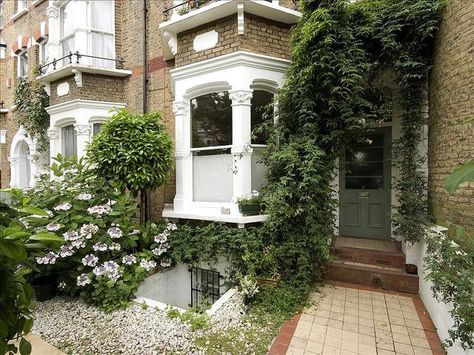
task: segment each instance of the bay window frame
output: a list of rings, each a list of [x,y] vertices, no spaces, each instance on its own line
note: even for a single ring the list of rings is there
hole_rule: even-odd
[[[112,15],[112,31],[107,31],[92,27],[92,20],[93,16],[92,9],[92,1],[90,0],[85,1],[85,22],[82,23],[70,33],[66,34],[63,33],[64,28],[63,23],[64,23],[63,12],[66,5],[74,0],[68,0],[60,4],[58,8],[59,12],[59,36],[58,40],[60,57],[70,54],[64,52],[64,41],[73,37],[74,39],[74,50],[71,51],[73,55],[77,50],[81,55],[104,57],[106,57],[93,52],[93,33],[112,37],[112,44],[113,52],[108,61],[102,59],[102,63],[107,63],[103,66],[97,66],[99,67],[115,69],[116,49],[115,20],[115,1],[111,0],[112,6],[112,13],[103,15]],[[80,64],[91,66],[93,66],[94,60],[97,61],[98,59],[83,57],[80,60]],[[63,65],[69,64],[69,59],[63,59]],[[75,59],[74,57],[73,64]]]

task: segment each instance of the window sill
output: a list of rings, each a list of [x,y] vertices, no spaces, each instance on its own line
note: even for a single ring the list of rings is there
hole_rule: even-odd
[[[96,74],[108,76],[119,77],[125,77],[131,75],[132,71],[128,70],[120,69],[103,68],[83,65],[79,64],[71,64],[49,72],[39,76],[36,79],[41,82],[45,83],[49,83],[63,78],[69,76],[78,74],[76,72],[85,73]]]
[[[186,219],[195,220],[202,220],[207,221],[218,222],[233,223],[241,225],[253,223],[258,223],[263,222],[267,219],[267,215],[262,215],[246,216],[238,215],[210,214],[205,212],[204,210],[198,209],[190,211],[180,212],[174,211],[173,205],[169,204],[166,204],[161,215],[166,218]]]
[[[14,14],[10,19],[11,21],[15,21],[21,17],[28,12],[28,8],[27,10],[26,8]]]
[[[0,109],[0,114],[5,114],[9,112],[9,109]]]

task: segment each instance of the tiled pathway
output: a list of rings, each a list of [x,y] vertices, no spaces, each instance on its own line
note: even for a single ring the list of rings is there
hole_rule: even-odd
[[[351,355],[355,354],[372,355],[438,355],[445,354],[433,325],[426,312],[419,296],[412,296],[399,293],[375,291],[367,288],[335,286],[326,284],[320,292],[311,293],[311,306],[302,313],[284,324],[270,351],[270,355],[296,354],[309,355],[317,354],[328,355]]]

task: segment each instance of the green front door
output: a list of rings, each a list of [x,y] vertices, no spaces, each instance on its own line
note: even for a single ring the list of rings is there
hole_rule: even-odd
[[[340,204],[340,216],[339,221],[340,235],[365,238],[382,239],[390,239],[391,231],[391,194],[390,190],[391,170],[391,128],[380,128],[372,134],[366,135],[367,141],[356,145],[352,151],[346,151],[342,160],[340,175],[340,190],[339,194]]]

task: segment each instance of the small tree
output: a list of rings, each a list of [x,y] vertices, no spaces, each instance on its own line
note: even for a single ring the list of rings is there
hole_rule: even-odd
[[[161,117],[159,113],[141,114],[120,110],[105,124],[102,130],[94,139],[89,147],[87,155],[91,163],[95,165],[99,175],[118,184],[123,189],[129,189],[136,197],[140,191],[141,205],[141,212],[140,217],[142,222],[149,220],[148,196],[149,192],[161,186],[165,181],[167,173],[172,163],[172,142],[170,137],[160,121]]]

